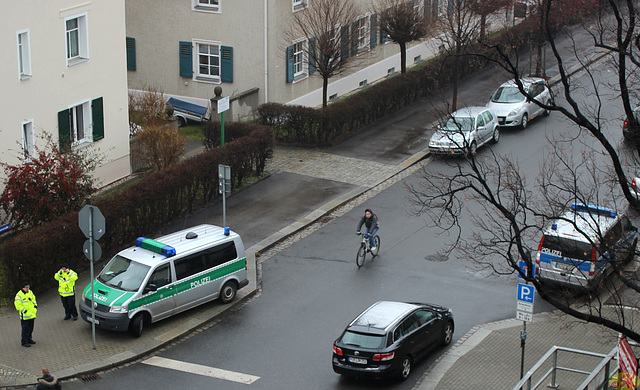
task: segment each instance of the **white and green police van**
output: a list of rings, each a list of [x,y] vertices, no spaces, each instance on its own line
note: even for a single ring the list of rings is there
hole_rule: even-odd
[[[137,338],[141,335],[145,324],[155,322],[217,298],[223,303],[231,302],[235,298],[237,290],[248,285],[245,249],[240,236],[229,229],[211,225],[201,225],[154,239],[139,237],[134,246],[121,251],[109,261],[93,282],[94,295],[92,300],[90,283],[84,290],[80,304],[81,316],[86,322],[92,322],[92,304],[95,312],[95,323],[97,327],[117,331],[128,331]]]

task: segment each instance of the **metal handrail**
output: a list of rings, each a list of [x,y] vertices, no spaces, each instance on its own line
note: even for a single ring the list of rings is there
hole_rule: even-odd
[[[589,375],[590,378],[598,373],[602,370],[603,364],[608,369],[608,362],[616,356],[617,352],[617,346],[607,355],[565,347],[553,346],[523,377],[512,390],[519,390],[524,389],[528,390],[537,389],[551,374],[551,383],[548,384],[548,387],[557,388],[558,386],[556,379],[558,370],[563,371],[567,371]],[[597,371],[591,372],[584,371],[558,366],[557,361],[557,355],[559,351],[562,351],[579,354],[602,358],[603,360],[597,367]],[[552,366],[532,388],[532,375],[551,357],[553,358],[553,362]],[[580,389],[585,389],[585,387],[580,387]],[[613,354],[614,357],[608,358]],[[586,379],[583,385],[587,383]]]

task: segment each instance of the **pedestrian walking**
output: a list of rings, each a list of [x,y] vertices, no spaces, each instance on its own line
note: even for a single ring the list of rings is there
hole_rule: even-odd
[[[44,368],[42,370],[42,377],[38,378],[37,377],[38,383],[35,390],[61,390],[62,388],[61,384],[55,376],[51,375],[48,369]]]
[[[32,344],[36,344],[32,337],[37,310],[37,304],[35,294],[30,290],[30,286],[28,282],[24,282],[22,285],[21,290],[16,294],[14,302],[15,308],[19,312],[21,324],[21,345],[24,347],[31,347]]]
[[[78,276],[76,272],[72,270],[65,263],[53,277],[59,282],[59,287],[58,289],[65,312],[64,320],[68,320],[72,317],[74,321],[78,319],[78,314],[75,302],[75,283],[78,278]]]

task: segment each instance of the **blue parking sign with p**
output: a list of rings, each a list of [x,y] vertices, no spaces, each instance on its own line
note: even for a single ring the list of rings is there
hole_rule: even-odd
[[[520,301],[532,303],[534,302],[534,298],[535,290],[534,286],[529,285],[521,283],[518,284],[517,296],[517,300]]]

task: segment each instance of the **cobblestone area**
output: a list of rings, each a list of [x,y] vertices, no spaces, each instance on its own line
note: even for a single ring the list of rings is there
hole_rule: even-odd
[[[385,178],[398,171],[397,166],[366,160],[359,159],[298,148],[275,146],[273,158],[267,164],[265,169],[271,173],[288,172],[330,180],[344,182],[361,186],[375,186],[380,182],[381,178]]]

